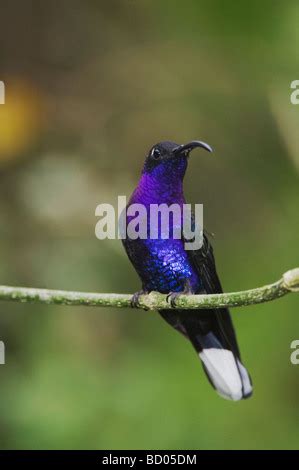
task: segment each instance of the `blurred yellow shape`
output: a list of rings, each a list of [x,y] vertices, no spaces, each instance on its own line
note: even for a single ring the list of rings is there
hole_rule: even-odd
[[[24,155],[36,142],[41,132],[43,126],[42,99],[38,91],[31,85],[20,80],[17,81],[8,79],[4,80],[5,86],[5,104],[0,105],[0,165],[16,159]]]

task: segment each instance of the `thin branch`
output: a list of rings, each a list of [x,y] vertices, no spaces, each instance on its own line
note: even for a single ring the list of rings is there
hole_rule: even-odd
[[[272,284],[266,285],[262,287],[244,291],[219,294],[203,295],[181,295],[176,300],[176,306],[181,309],[212,309],[224,307],[234,307],[252,305],[274,300],[291,292],[299,292],[299,268],[295,268],[285,273],[280,280]],[[126,294],[105,294],[43,289],[18,287],[0,286],[0,300],[5,301],[26,302],[63,305],[73,305],[105,307],[117,307],[122,308],[131,306],[131,299],[132,295]],[[140,308],[153,310],[162,309],[170,309],[171,307],[166,298],[168,296],[155,292],[140,297]]]

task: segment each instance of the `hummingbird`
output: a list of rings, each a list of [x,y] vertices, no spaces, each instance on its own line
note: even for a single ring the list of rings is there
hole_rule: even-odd
[[[226,399],[236,401],[250,397],[252,393],[252,384],[250,376],[242,362],[236,336],[228,308],[191,310],[176,308],[176,298],[182,294],[211,294],[223,292],[216,270],[214,254],[208,234],[203,230],[203,241],[201,247],[196,249],[186,249],[183,236],[179,238],[174,237],[172,230],[168,238],[161,236],[153,238],[149,236],[140,238],[127,236],[122,240],[127,254],[141,281],[142,289],[132,296],[132,306],[137,308],[140,295],[156,291],[166,294],[172,308],[158,311],[162,318],[188,340],[192,345],[200,359],[207,378],[218,394]],[[140,179],[128,202],[127,209],[134,204],[142,204],[149,216],[151,204],[178,204],[181,208],[186,204],[183,187],[183,182],[191,152],[197,148],[202,148],[212,153],[211,147],[204,142],[195,140],[181,145],[171,141],[165,141],[155,144],[146,156]],[[150,217],[147,217],[147,235],[150,234]],[[133,218],[126,214],[126,227]]]

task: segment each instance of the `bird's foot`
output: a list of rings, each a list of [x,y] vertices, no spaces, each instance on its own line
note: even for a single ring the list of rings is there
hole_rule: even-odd
[[[166,300],[170,304],[172,308],[176,308],[176,302],[177,298],[183,294],[183,292],[172,292],[167,295]]]
[[[131,299],[131,307],[134,308],[140,308],[140,297],[143,295],[149,294],[149,291],[143,290],[141,290],[134,293]],[[149,309],[145,307],[141,307],[145,310],[149,310]]]
[[[182,295],[191,295],[195,292],[193,292],[189,283],[188,281],[183,291],[179,292],[171,292],[167,295],[166,300],[170,304],[172,308],[176,308],[177,307],[176,300]]]

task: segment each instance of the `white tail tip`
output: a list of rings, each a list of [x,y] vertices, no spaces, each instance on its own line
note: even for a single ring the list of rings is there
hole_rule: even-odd
[[[203,350],[198,354],[203,363],[210,379],[216,390],[223,398],[237,401],[243,398],[250,396],[252,392],[252,388],[249,376],[247,370],[233,354],[230,350],[214,348],[208,348]]]

